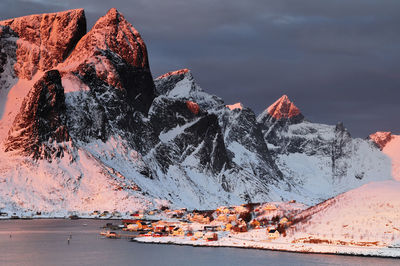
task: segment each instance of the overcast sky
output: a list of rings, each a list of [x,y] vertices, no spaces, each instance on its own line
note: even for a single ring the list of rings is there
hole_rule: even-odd
[[[59,11],[76,8],[84,8],[88,22],[88,31],[99,16],[103,15],[114,6],[128,19],[141,34],[147,44],[152,72],[155,77],[166,72],[182,68],[190,68],[195,78],[203,89],[223,98],[228,105],[240,101],[258,114],[283,94],[288,94],[309,121],[333,124],[341,120],[354,136],[364,137],[378,130],[400,133],[400,0],[337,0],[333,1],[311,0],[197,0],[136,0],[132,1],[112,0],[0,0],[0,20],[29,14]]]

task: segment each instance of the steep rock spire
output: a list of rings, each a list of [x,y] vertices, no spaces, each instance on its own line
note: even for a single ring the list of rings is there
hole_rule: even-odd
[[[295,106],[293,102],[290,101],[287,95],[284,95],[280,98],[270,106],[267,109],[268,114],[272,117],[278,120],[281,119],[289,119],[297,116],[301,114],[299,109]]]
[[[284,95],[281,97],[260,114],[257,119],[261,123],[273,123],[277,121],[281,123],[298,123],[303,121],[304,117],[300,111],[288,97],[287,95]]]
[[[125,19],[123,15],[114,8],[108,11],[106,15],[100,18],[89,32],[80,40],[71,54],[58,68],[62,74],[71,73],[80,78],[90,89],[97,90],[102,87],[106,90],[114,88],[120,91],[128,105],[136,110],[146,114],[155,96],[155,89],[149,66],[146,45],[137,30]]]
[[[149,66],[146,46],[138,31],[125,19],[123,15],[114,8],[112,8],[102,17],[98,20],[90,31],[81,39],[72,53],[68,60],[70,62],[79,62],[87,59],[92,56],[98,51],[109,51],[119,56],[126,63],[132,66],[143,69],[149,69]]]

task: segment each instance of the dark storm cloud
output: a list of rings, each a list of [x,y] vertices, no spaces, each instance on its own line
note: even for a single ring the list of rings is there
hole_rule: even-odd
[[[126,1],[117,0],[111,1],[51,0],[22,1],[4,0],[0,4],[0,19],[37,13],[58,11],[75,8],[85,8],[89,27],[111,7],[116,7],[140,31],[148,46],[150,61],[154,76],[179,68],[190,68],[200,85],[207,91],[222,97],[228,103],[240,101],[258,113],[283,94],[288,94],[309,120],[327,123],[343,122],[354,135],[363,137],[376,130],[389,130],[400,133],[400,107],[398,103],[400,96],[400,1],[368,0],[307,1],[291,0],[269,1],[265,0],[243,1],[221,0],[183,1],[148,0]]]

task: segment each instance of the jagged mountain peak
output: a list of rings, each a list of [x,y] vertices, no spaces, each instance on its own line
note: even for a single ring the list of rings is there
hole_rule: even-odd
[[[280,98],[270,106],[267,109],[268,114],[274,118],[278,120],[281,119],[288,119],[301,115],[300,111],[288,97],[287,95],[284,95]]]
[[[19,78],[31,79],[38,70],[43,71],[50,70],[65,60],[81,37],[86,33],[86,21],[85,14],[83,9],[76,9],[61,12],[44,14],[32,15],[0,21],[0,26],[4,26],[9,27],[12,31],[16,33],[18,39],[17,41],[18,47],[15,53],[16,62],[13,67],[15,72]]]
[[[131,124],[132,116],[127,113],[135,111],[147,112],[154,98],[155,88],[148,61],[147,48],[138,31],[125,19],[123,15],[114,8],[108,11],[105,15],[99,18],[91,30],[80,40],[71,54],[58,68],[62,74],[63,78],[69,84],[75,84],[69,87],[66,91],[79,91],[81,87],[87,87],[96,92],[89,97],[89,103],[93,97],[100,102],[104,110],[96,113],[102,113],[101,124],[105,125],[106,121],[114,121],[118,120],[117,124],[126,126]],[[86,117],[91,121],[94,117]],[[76,85],[76,78],[80,84]],[[104,137],[108,134],[100,134]],[[82,102],[83,106],[87,104]]]
[[[169,72],[160,76],[154,80],[157,91],[159,95],[163,95],[172,98],[182,99],[189,100],[196,102],[199,106],[205,110],[209,110],[215,108],[219,108],[223,107],[223,101],[219,97],[206,93],[196,82],[190,70],[186,69],[187,68]]]
[[[146,46],[139,32],[125,19],[123,15],[114,8],[112,8],[102,17],[98,19],[93,27],[79,42],[67,61],[66,66],[75,62],[79,62],[87,59],[95,54],[107,51],[111,52],[119,57],[126,63],[132,66],[143,69],[149,69],[147,50]]]
[[[377,132],[373,134],[371,134],[369,135],[369,139],[371,139],[374,143],[378,145],[381,150],[385,147],[385,146],[392,138],[392,133],[390,132]]]
[[[189,69],[186,68],[178,70],[174,71],[171,71],[160,76],[155,79],[158,80],[171,77],[183,76],[187,75],[192,77],[191,75],[191,71]]]

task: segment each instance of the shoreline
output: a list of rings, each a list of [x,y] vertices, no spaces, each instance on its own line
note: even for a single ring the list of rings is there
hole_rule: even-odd
[[[160,241],[158,238],[153,240],[150,236],[145,238],[136,238],[131,240],[131,241],[143,244],[175,245],[184,246],[200,247],[217,248],[229,248],[248,249],[265,250],[281,252],[308,254],[335,255],[346,256],[369,257],[381,258],[400,259],[400,248],[368,248],[372,251],[373,250],[384,252],[385,251],[391,251],[396,249],[398,254],[380,254],[357,252],[353,252],[349,251],[347,252],[338,250],[329,252],[330,251],[307,250],[295,249],[292,245],[293,249],[287,248],[279,247],[279,245],[291,245],[291,243],[280,243],[273,247],[259,246],[231,244],[218,243],[218,241],[214,242],[198,243],[176,242],[170,240],[166,241]],[[328,246],[332,248],[355,249],[361,249],[361,247],[344,246],[333,246]],[[306,248],[316,248],[321,247],[316,244],[302,244]],[[264,244],[261,242],[257,243],[252,244]],[[139,239],[147,239],[144,241]],[[364,249],[363,251],[368,251]],[[273,241],[271,244],[273,245]]]
[[[220,240],[213,242],[205,242],[202,240],[195,242],[188,239],[184,239],[175,237],[164,237],[160,238],[148,237],[138,237],[133,239],[130,241],[142,244],[172,245],[197,247],[220,248],[231,248],[248,249],[265,250],[281,252],[287,252],[307,254],[335,255],[346,256],[370,257],[381,258],[400,259],[400,248],[391,248],[387,247],[375,248],[367,248],[351,246],[320,245],[316,244],[298,244],[279,242],[280,243],[258,241],[241,239],[233,237],[231,238],[223,238]],[[121,221],[125,218],[104,218],[82,217],[77,219],[73,219],[62,217],[35,217],[33,218],[20,218],[16,219],[8,218],[0,218],[0,221],[24,220],[100,220],[98,221],[105,220]],[[329,248],[334,249],[331,251],[324,251],[324,249]],[[243,245],[232,241],[242,241]],[[384,254],[378,254],[374,252],[381,252]],[[372,253],[368,253],[368,251],[372,251]],[[223,240],[229,240],[227,242]],[[345,249],[349,249],[346,252]]]

